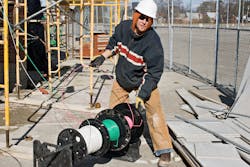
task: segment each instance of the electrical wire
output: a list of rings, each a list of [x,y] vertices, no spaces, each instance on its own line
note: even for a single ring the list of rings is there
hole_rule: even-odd
[[[95,152],[99,150],[102,146],[103,142],[103,138],[101,132],[96,127],[91,125],[86,125],[88,126],[84,126],[81,128],[76,130],[82,135],[82,136],[84,139],[85,140],[88,154],[94,153]],[[81,141],[78,141],[80,139],[76,139],[79,143]]]
[[[7,151],[4,150],[0,148],[0,151],[4,153],[8,153],[7,154],[11,156],[9,157],[11,157],[17,162],[19,167],[22,167],[22,164],[21,163],[17,158]]]

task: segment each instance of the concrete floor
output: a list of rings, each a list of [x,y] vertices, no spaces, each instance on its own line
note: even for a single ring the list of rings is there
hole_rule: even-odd
[[[5,146],[5,134],[0,134],[0,166],[14,167],[19,166],[28,167],[33,166],[33,140],[39,140],[45,142],[56,144],[58,135],[64,128],[78,128],[82,121],[86,119],[95,117],[96,114],[101,111],[108,108],[108,103],[110,91],[112,84],[112,80],[106,80],[99,97],[96,102],[100,103],[101,108],[90,108],[89,83],[89,73],[88,69],[76,70],[72,69],[77,64],[76,60],[72,60],[64,63],[64,66],[70,67],[66,74],[62,76],[64,82],[55,81],[53,86],[56,87],[57,93],[55,90],[53,97],[49,94],[43,94],[38,90],[32,92],[26,97],[18,100],[12,93],[10,100],[12,105],[18,104],[27,106],[32,105],[38,107],[34,110],[34,114],[39,114],[34,123],[31,122],[20,127],[10,133],[10,142],[13,146],[8,149]],[[166,70],[163,74],[162,78],[159,84],[162,105],[166,116],[166,120],[176,120],[175,115],[180,115],[186,118],[193,118],[192,115],[180,109],[180,107],[184,102],[177,94],[175,90],[182,87],[188,89],[195,89],[194,86],[199,86],[204,84],[174,72],[170,72]],[[154,156],[144,137],[140,137],[142,141],[140,149],[141,158],[132,163],[115,159],[97,158],[90,158],[83,162],[82,166],[87,167],[97,166],[118,167],[116,166],[125,167],[125,166],[146,167],[157,166],[158,158]],[[94,82],[98,76],[105,74],[109,75],[112,70],[112,66],[109,61],[103,65],[99,71],[94,73]],[[219,101],[220,101],[221,93],[212,87],[208,87],[204,92],[207,96]],[[179,167],[183,167],[187,166],[182,161],[177,159],[173,166]],[[28,136],[30,140],[13,140],[24,136]],[[94,91],[94,99],[100,85],[98,82]],[[135,98],[135,94],[131,92],[131,102],[133,102]],[[64,91],[68,88],[73,88],[73,91],[68,93]],[[24,92],[22,96],[26,95]],[[68,75],[68,77],[63,77]]]

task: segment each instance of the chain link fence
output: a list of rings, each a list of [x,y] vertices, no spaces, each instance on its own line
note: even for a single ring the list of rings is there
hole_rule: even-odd
[[[250,42],[250,0],[192,0],[155,0],[158,6],[158,16],[154,23],[155,28],[161,38],[165,53],[165,60],[166,68],[182,73],[190,77],[193,77],[199,80],[217,87],[222,91],[232,97],[235,97],[240,84],[247,60],[250,54],[249,46]],[[95,20],[96,25],[100,25],[101,28],[105,27],[105,23],[109,22],[105,16],[110,14],[108,8],[97,8],[95,14],[100,15],[103,20]],[[133,10],[139,1],[140,0],[129,1],[128,12],[128,18],[132,19]],[[78,30],[74,29],[74,32],[79,32]],[[78,29],[79,25],[74,28]],[[122,4],[122,9],[124,5]]]
[[[235,96],[239,87],[241,80],[250,52],[249,48],[250,40],[250,0],[244,0],[240,1],[234,0],[198,0],[194,1],[190,0],[155,0],[158,4],[158,18],[155,22],[155,27],[161,38],[165,52],[165,59],[166,67],[172,70],[177,71],[196,78],[207,83],[214,85],[229,95],[233,97]]]

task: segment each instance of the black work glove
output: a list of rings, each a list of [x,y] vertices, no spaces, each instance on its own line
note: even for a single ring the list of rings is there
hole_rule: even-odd
[[[90,62],[89,66],[94,67],[98,67],[103,64],[104,60],[105,62],[105,57],[102,55],[99,56]]]

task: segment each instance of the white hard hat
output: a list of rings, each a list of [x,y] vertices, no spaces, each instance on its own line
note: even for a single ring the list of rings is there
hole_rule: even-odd
[[[155,2],[153,1],[155,0],[141,0],[135,8],[135,10],[136,10],[141,13],[147,16],[154,18],[156,18],[157,8],[157,6]]]

